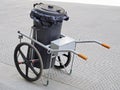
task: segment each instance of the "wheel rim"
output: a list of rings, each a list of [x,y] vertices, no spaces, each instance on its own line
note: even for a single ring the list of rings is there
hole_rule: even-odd
[[[19,44],[18,44],[15,50],[14,55],[14,59],[16,67],[21,76],[25,78],[26,80],[30,81],[34,81],[40,78],[41,74],[42,76],[43,65],[41,57],[37,49],[32,45],[28,43],[21,43]],[[39,68],[34,67],[34,63],[36,62],[39,63]],[[37,56],[37,58],[34,57],[33,54],[36,54]]]
[[[67,53],[60,55],[62,56],[57,56],[56,59],[54,67],[57,69],[62,69],[66,67],[70,64],[71,58],[71,53],[69,52]]]

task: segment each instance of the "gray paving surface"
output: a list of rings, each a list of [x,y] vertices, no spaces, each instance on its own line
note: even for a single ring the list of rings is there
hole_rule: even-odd
[[[64,22],[62,30],[62,33],[69,36],[74,38],[77,40],[96,40],[100,41],[105,42],[111,45],[112,48],[109,50],[105,49],[100,46],[93,44],[81,44],[77,46],[77,51],[78,51],[85,54],[89,57],[88,61],[84,61],[77,57],[75,57],[75,61],[72,75],[69,76],[65,74],[55,70],[52,71],[52,79],[49,86],[48,87],[44,87],[41,83],[41,81],[39,80],[33,83],[26,82],[18,73],[14,65],[13,55],[15,46],[18,44],[17,33],[18,29],[19,30],[24,33],[28,34],[30,32],[30,28],[32,25],[32,21],[29,16],[30,11],[32,8],[32,4],[36,2],[39,2],[39,0],[19,0],[21,1],[15,0],[1,0],[0,7],[0,90],[22,90],[20,89],[27,90],[62,90],[60,89],[67,90],[65,89],[74,90],[120,90],[120,67],[119,69],[120,63],[120,29],[120,7],[113,7],[103,6],[91,5],[67,3],[47,2],[43,2],[48,3],[55,4],[61,6],[66,9],[67,12],[68,10],[68,15],[70,16],[70,20],[68,22]]]

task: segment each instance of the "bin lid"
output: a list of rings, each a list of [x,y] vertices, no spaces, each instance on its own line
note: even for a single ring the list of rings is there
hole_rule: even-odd
[[[65,15],[66,15],[66,11],[62,8],[58,6],[54,5],[52,5],[40,3],[41,4],[36,5],[34,9],[34,10],[38,11],[38,12],[43,14],[57,16],[61,16],[62,14],[62,16]]]

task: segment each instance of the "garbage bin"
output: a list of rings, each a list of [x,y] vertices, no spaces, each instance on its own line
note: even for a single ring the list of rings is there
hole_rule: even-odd
[[[33,20],[33,38],[42,43],[45,45],[49,45],[51,41],[55,40],[59,38],[60,38],[61,33],[61,29],[63,20],[67,20],[66,21],[70,18],[67,15],[66,11],[62,8],[58,6],[45,4],[41,3],[37,3],[33,5],[35,6],[34,7],[31,11],[30,16]],[[38,50],[41,55],[43,62],[43,67],[44,69],[48,69],[49,68],[50,60],[51,55],[47,53],[47,49],[46,51],[43,47],[38,46],[40,45],[35,44],[34,45]],[[34,65],[35,66],[37,67],[38,65],[37,61]],[[52,65],[53,66],[54,66],[55,60],[53,60]],[[33,56],[36,57],[36,55]]]

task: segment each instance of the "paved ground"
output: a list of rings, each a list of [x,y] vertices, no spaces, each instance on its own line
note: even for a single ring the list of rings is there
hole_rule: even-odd
[[[71,90],[120,90],[120,67],[119,69],[120,63],[120,30],[120,7],[112,7],[104,6],[90,5],[67,3],[47,2],[43,2],[48,3],[55,4],[61,6],[66,9],[67,12],[68,10],[68,15],[70,16],[70,20],[68,22],[64,22],[62,30],[62,33],[69,36],[74,38],[77,40],[98,40],[104,42],[106,42],[111,45],[112,48],[109,50],[102,48],[102,47],[95,44],[82,44],[77,46],[77,51],[81,52],[85,54],[89,57],[88,61],[84,61],[80,59],[77,57],[75,57],[75,61],[72,75],[69,76],[58,71],[53,70],[52,73],[52,79],[48,87],[46,87],[42,85],[40,80],[37,81],[33,83],[26,82],[18,73],[15,67],[14,66],[14,62],[13,57],[14,49],[18,42],[17,35],[17,31],[19,30],[24,33],[28,34],[32,25],[32,21],[29,16],[30,11],[32,8],[32,4],[39,1],[40,0],[19,0],[21,1],[15,0],[1,0],[0,7],[0,73],[0,90],[27,90],[25,89],[32,90],[61,90],[61,88],[64,90],[68,89]]]

